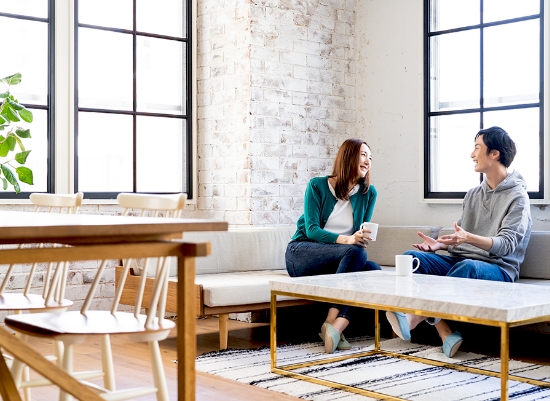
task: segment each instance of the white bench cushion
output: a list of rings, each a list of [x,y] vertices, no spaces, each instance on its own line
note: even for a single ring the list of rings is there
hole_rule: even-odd
[[[203,284],[204,304],[210,307],[221,306],[239,305],[261,303],[270,301],[269,281],[289,277],[286,270],[270,270],[266,271],[242,272],[211,274],[203,274],[195,277],[195,284]],[[292,299],[294,298],[278,296],[276,300]]]

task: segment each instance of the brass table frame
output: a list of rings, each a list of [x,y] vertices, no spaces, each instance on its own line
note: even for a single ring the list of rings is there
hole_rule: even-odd
[[[431,365],[495,377],[501,377],[501,401],[508,401],[508,379],[535,385],[550,388],[550,382],[533,379],[509,374],[509,328],[530,324],[549,321],[550,316],[546,316],[510,322],[504,322],[486,319],[467,317],[452,314],[436,313],[429,311],[383,305],[365,302],[360,302],[295,293],[271,290],[270,345],[271,372],[349,392],[355,393],[379,399],[392,400],[404,400],[400,398],[323,379],[312,377],[292,371],[301,368],[335,362],[348,359],[373,355],[383,355]],[[307,362],[281,366],[277,366],[276,355],[276,296],[286,296],[330,303],[343,304],[364,308],[373,309],[375,313],[375,341],[373,350],[354,353]],[[501,328],[500,361],[502,371],[498,372],[424,358],[405,355],[380,349],[380,327],[379,314],[380,310],[406,313],[427,316],[438,317],[444,319],[479,324]]]

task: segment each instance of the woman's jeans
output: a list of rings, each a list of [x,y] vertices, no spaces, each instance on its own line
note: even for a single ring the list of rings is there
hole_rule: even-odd
[[[365,247],[358,245],[331,244],[303,241],[291,241],[288,245],[285,255],[286,267],[288,272],[291,277],[313,276],[318,275],[357,272],[372,270],[381,270],[380,266],[374,262],[367,260],[367,253]],[[340,311],[338,317],[342,317],[350,320],[349,313],[350,307],[343,305],[332,305]]]
[[[508,282],[512,282],[510,276],[498,265],[478,260],[442,255],[428,252],[418,251],[408,251],[404,253],[418,258],[420,262],[420,266],[415,273],[444,276],[479,279],[480,280],[486,280]]]

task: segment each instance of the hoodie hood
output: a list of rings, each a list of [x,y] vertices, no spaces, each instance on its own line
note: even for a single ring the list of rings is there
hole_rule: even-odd
[[[482,185],[485,192],[492,191],[497,192],[507,190],[511,188],[514,188],[518,186],[526,190],[527,189],[527,185],[525,181],[519,172],[514,170],[513,172],[509,173],[505,179],[494,189],[490,189],[487,183],[487,179],[485,176]]]
[[[482,201],[482,205],[485,210],[490,213],[492,218],[493,204],[493,195],[496,193],[506,191],[512,189],[523,189],[525,192],[527,189],[527,185],[521,174],[515,170],[510,173],[509,172],[507,176],[496,188],[492,189],[489,186],[487,182],[487,178],[485,175],[481,185],[482,193],[483,194]]]

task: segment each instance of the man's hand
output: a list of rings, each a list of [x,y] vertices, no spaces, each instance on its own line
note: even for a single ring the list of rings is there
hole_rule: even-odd
[[[487,251],[491,249],[493,245],[493,239],[490,237],[485,237],[470,233],[458,226],[456,222],[454,223],[455,233],[448,235],[442,236],[438,238],[437,242],[445,246],[446,247],[450,245],[453,246],[457,246],[461,244],[466,243]]]
[[[424,241],[423,243],[419,244],[413,244],[411,245],[421,251],[428,252],[434,252],[441,249],[445,249],[448,247],[447,246],[430,237],[427,236],[421,232],[417,232],[417,233]]]
[[[466,243],[468,238],[469,233],[467,232],[457,225],[456,221],[454,224],[455,233],[449,235],[445,235],[438,238],[436,241],[447,246],[457,246],[463,243]]]

